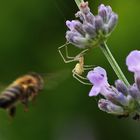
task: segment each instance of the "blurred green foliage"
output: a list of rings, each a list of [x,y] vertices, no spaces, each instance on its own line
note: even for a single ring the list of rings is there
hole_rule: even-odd
[[[132,140],[139,140],[140,138],[139,131],[140,127],[139,123],[129,119],[119,119],[114,116],[105,113],[99,110],[97,106],[97,100],[93,98],[88,97],[88,93],[91,87],[82,85],[72,78],[71,74],[65,73],[61,75],[65,80],[60,82],[61,76],[58,80],[58,86],[51,90],[45,90],[41,93],[36,102],[30,105],[29,112],[25,113],[21,104],[18,107],[16,117],[11,121],[4,110],[0,110],[0,139],[5,140],[72,140],[125,140],[123,139]],[[32,0],[8,0],[0,2],[0,78],[0,83],[6,85],[16,78],[16,77],[31,71],[35,71],[41,73],[51,73],[67,69],[73,70],[75,63],[65,65],[57,51],[58,47],[65,43],[65,33],[66,29],[65,22],[68,19],[74,19],[74,13],[78,10],[73,0]],[[97,6],[102,3],[111,5],[114,11],[119,14],[119,22],[117,27],[111,36],[108,41],[108,45],[125,74],[131,83],[133,82],[133,75],[128,72],[125,63],[125,58],[131,50],[139,49],[140,44],[139,37],[140,27],[139,29],[140,22],[139,15],[140,1],[136,0],[130,1],[114,0],[110,1],[106,0],[98,0],[89,1],[90,6],[94,13],[97,13]],[[86,58],[86,63],[91,64],[99,65],[105,68],[107,71],[110,83],[113,84],[115,79],[117,78],[112,69],[99,49],[97,48],[92,50]],[[74,54],[77,49],[70,45],[71,54]]]

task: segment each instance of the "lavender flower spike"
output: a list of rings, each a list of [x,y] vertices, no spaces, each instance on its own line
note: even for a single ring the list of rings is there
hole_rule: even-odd
[[[101,67],[97,67],[95,68],[91,71],[89,71],[87,77],[89,80],[93,85],[93,86],[89,94],[89,96],[96,96],[100,93],[105,93],[106,91],[106,87],[110,86],[109,85],[107,79],[106,71],[102,68]]]
[[[98,66],[97,68],[96,66],[93,70],[89,71],[87,77],[89,80],[93,85],[93,86],[89,94],[89,96],[96,96],[99,94],[103,95],[103,98],[105,99],[100,99],[98,103],[98,107],[101,108],[99,109],[106,112],[112,114],[119,116],[125,117],[130,115],[134,118],[132,119],[136,119],[140,118],[140,80],[137,79],[139,79],[136,75],[136,80],[134,84],[130,86],[127,87],[124,83],[124,82],[120,80],[116,80],[115,83],[115,87],[111,85],[109,85],[106,72],[104,69]],[[140,73],[139,68],[139,64],[138,60],[140,52],[138,51],[133,51],[127,58],[127,63],[129,70],[130,70],[135,73]],[[133,54],[136,54],[136,60],[135,57],[134,58],[135,55]]]
[[[66,21],[66,24],[69,29],[66,33],[66,37],[67,41],[71,43],[77,47],[83,49],[96,46],[101,44],[102,42],[106,40],[113,30],[117,23],[118,17],[112,10],[110,6],[106,6],[102,4],[99,6],[98,11],[98,15],[94,15],[92,14],[88,5],[88,2],[81,2],[80,6],[78,6],[80,9],[81,10],[76,13],[76,17],[81,19],[78,21],[79,20]]]

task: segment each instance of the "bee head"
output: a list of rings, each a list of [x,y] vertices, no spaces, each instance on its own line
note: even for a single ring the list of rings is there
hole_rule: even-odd
[[[33,77],[35,79],[36,79],[37,84],[40,90],[42,89],[44,84],[44,80],[43,80],[42,76],[37,73],[33,72],[29,73],[29,75]],[[28,80],[28,82],[29,82],[29,81]]]
[[[27,74],[20,77],[16,80],[15,80],[14,84],[18,84],[17,83],[24,87],[28,87],[33,86],[37,88],[39,90],[41,90],[43,87],[43,82],[44,84],[43,79],[39,74],[33,72],[28,74]]]

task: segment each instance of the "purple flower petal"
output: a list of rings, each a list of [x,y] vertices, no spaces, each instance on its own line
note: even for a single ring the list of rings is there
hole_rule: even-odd
[[[68,20],[66,22],[67,27],[71,30],[74,30],[74,23]]]
[[[96,86],[93,86],[90,92],[89,93],[90,98],[92,96],[97,96],[100,92],[100,87]]]
[[[135,73],[138,72],[140,72],[140,51],[136,50],[135,50],[131,52],[130,53],[127,57],[126,60],[126,65],[128,66],[128,70]]]
[[[107,83],[107,77],[106,72],[103,68],[99,67],[94,68],[92,71],[89,71],[87,77],[89,80],[94,86],[99,85],[103,85]]]

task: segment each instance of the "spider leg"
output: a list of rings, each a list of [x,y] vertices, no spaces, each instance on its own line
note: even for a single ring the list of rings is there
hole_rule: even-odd
[[[86,53],[89,49],[84,49],[84,50],[80,52],[80,53],[75,56],[75,59],[85,55]]]
[[[68,55],[67,44],[69,43],[65,43],[65,44],[59,47],[58,50],[59,53],[65,63],[69,63],[75,61],[74,58],[75,57],[69,57]],[[63,49],[61,48],[65,47],[66,58],[64,56],[62,53],[61,49]],[[65,58],[69,59],[70,60],[65,60],[67,59]]]
[[[86,49],[80,52],[80,53],[73,57],[71,55],[70,57],[68,53],[68,49],[67,45],[71,43],[67,42],[66,43],[58,48],[58,51],[60,55],[65,63],[69,63],[75,61],[79,61],[79,57],[83,56],[85,53],[86,52],[90,49]],[[61,49],[65,47],[65,51],[66,59],[64,56],[61,50]],[[67,59],[69,60],[66,60]]]
[[[73,70],[75,69],[72,70],[73,76],[73,77],[81,83],[85,85],[92,85],[92,84],[88,82],[84,82],[83,80],[88,80],[88,79],[78,74]]]
[[[84,68],[91,68],[95,67],[95,65],[84,65]]]
[[[91,83],[85,82],[80,79],[81,77],[80,78],[76,76],[78,75],[74,74],[73,73],[73,77],[81,83],[85,85],[93,85]]]
[[[93,70],[93,68],[84,68],[84,70]]]
[[[70,56],[69,57],[68,50],[68,46],[66,44],[65,48],[66,58],[70,59],[74,59],[76,57]]]
[[[81,79],[85,80],[89,80],[88,79],[84,77],[79,74],[78,75],[75,71],[75,67],[72,71],[73,74]]]

